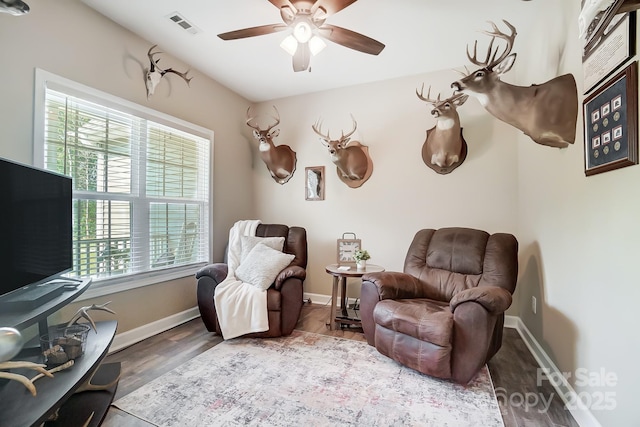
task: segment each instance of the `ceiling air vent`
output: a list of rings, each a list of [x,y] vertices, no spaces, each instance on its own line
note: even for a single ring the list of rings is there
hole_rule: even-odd
[[[168,15],[167,16],[171,21],[175,23],[183,29],[191,34],[198,34],[201,30],[196,27],[186,20],[182,15],[177,12],[175,12]]]

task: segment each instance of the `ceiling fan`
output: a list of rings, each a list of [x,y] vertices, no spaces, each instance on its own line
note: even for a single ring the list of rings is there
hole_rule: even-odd
[[[327,18],[358,0],[267,0],[279,9],[284,24],[273,24],[247,28],[224,33],[217,35],[224,40],[232,40],[269,34],[287,30],[291,30],[291,34],[284,39],[280,46],[293,57],[293,68],[296,72],[308,69],[311,56],[320,52],[326,45],[322,39],[326,39],[346,47],[368,54],[377,55],[384,49],[385,45],[376,40],[356,32],[340,27],[324,23]]]

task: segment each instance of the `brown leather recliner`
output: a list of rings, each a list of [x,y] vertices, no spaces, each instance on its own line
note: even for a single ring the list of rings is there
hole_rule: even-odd
[[[370,273],[363,276],[360,312],[364,334],[369,344],[375,346],[379,352],[409,367],[426,374],[464,384],[468,383],[480,369],[501,347],[505,310],[510,306],[517,279],[518,265],[518,242],[512,234],[498,233],[491,235],[484,231],[466,228],[444,228],[439,230],[423,229],[415,235],[406,255],[403,272]]]
[[[279,273],[274,283],[267,290],[267,302],[269,330],[264,332],[248,334],[245,337],[272,337],[285,336],[291,334],[297,323],[303,303],[303,283],[306,277],[307,253],[307,245],[306,230],[301,227],[290,227],[279,224],[259,224],[256,230],[256,237],[285,237],[283,252],[295,255],[293,261]],[[207,330],[222,335],[214,303],[214,294],[216,286],[226,278],[228,270],[227,263],[215,263],[204,267],[196,273],[197,283],[197,297],[200,313]]]

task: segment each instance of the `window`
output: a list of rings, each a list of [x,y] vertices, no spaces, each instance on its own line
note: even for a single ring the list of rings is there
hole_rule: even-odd
[[[73,178],[73,246],[74,268],[71,276],[90,277],[98,280],[169,269],[206,262],[209,258],[209,176],[211,132],[201,128],[73,83],[47,73],[42,79],[44,96],[43,107],[43,146],[34,150],[46,169],[69,175]]]

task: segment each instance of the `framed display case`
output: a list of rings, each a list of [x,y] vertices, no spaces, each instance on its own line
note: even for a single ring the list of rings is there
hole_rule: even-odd
[[[584,153],[585,175],[592,175],[636,164],[638,163],[638,122],[637,62],[632,62],[627,67],[607,81],[584,100],[583,106],[584,120]]]

